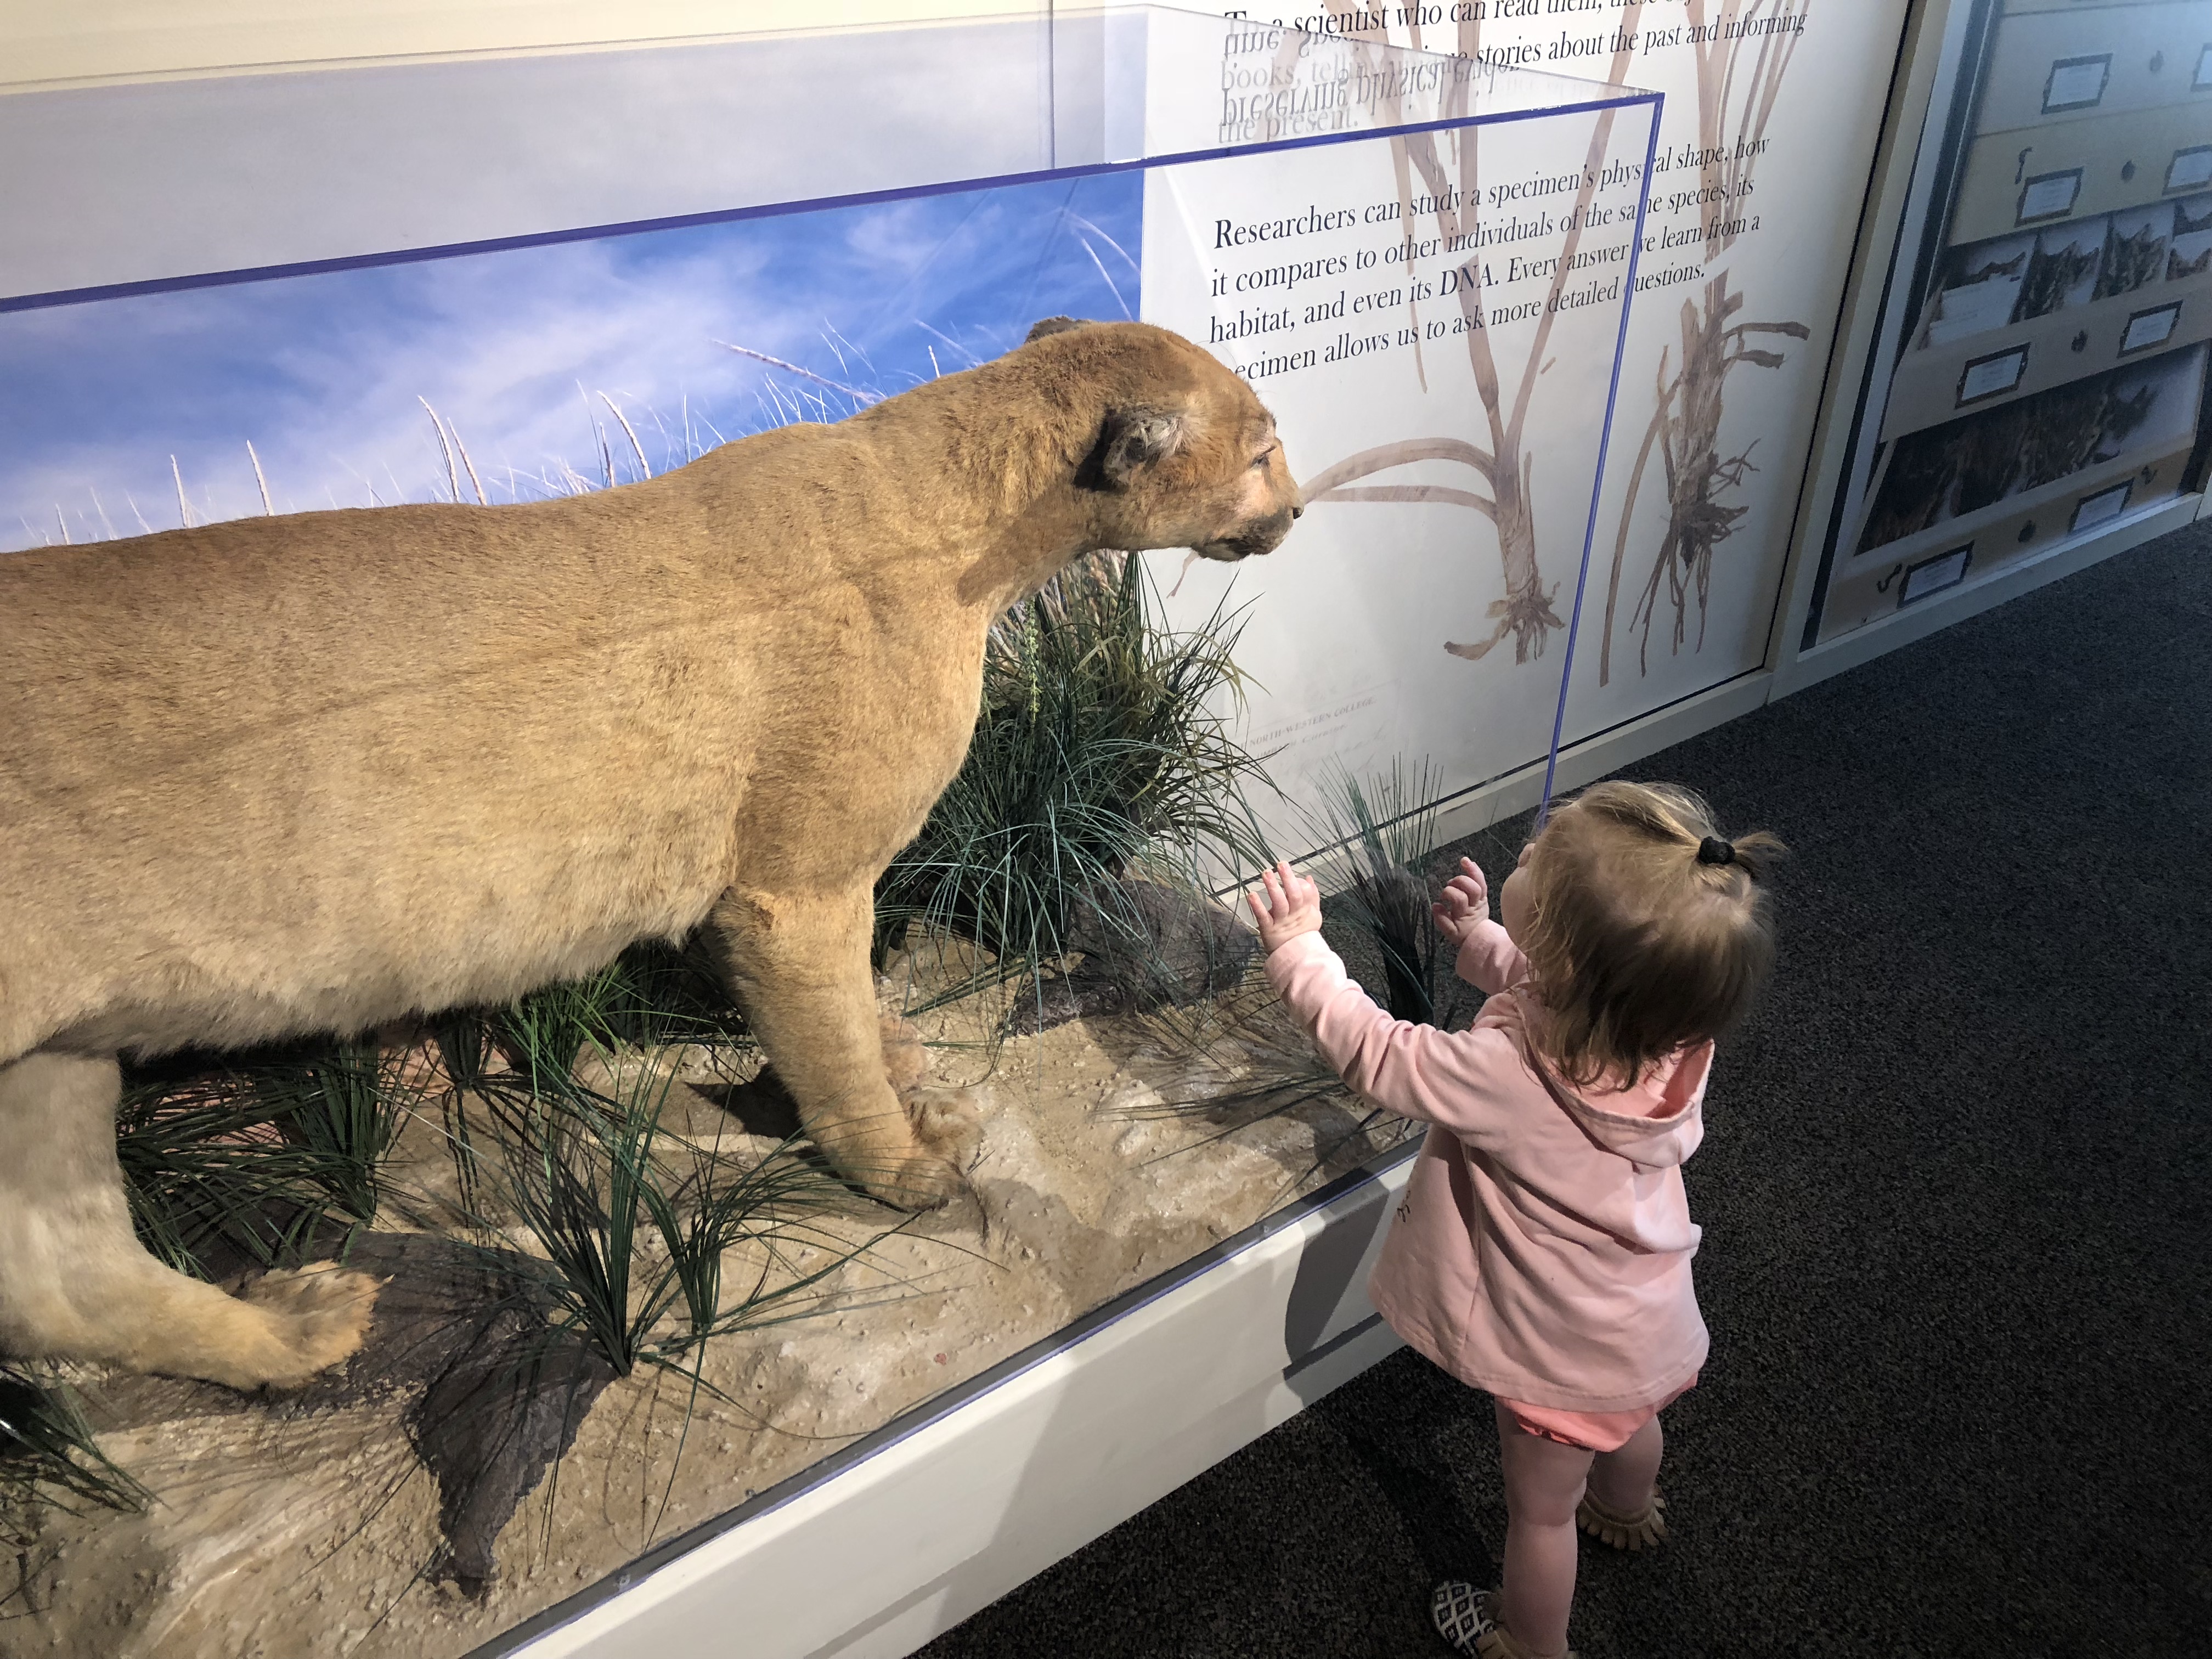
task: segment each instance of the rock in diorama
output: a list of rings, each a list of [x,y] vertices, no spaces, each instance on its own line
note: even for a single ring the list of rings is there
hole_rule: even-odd
[[[299,1385],[358,1347],[378,1291],[374,1278],[331,1266],[264,1274],[243,1298],[163,1267],[136,1238],[113,1139],[121,1056],[247,1044],[503,999],[598,968],[639,939],[679,939],[703,924],[804,1127],[848,1180],[896,1206],[924,1209],[957,1190],[969,1126],[957,1110],[902,1101],[887,1077],[870,959],[872,885],[959,768],[975,719],[987,631],[1006,608],[1088,550],[1184,547],[1226,561],[1274,549],[1303,507],[1270,418],[1246,383],[1195,345],[1154,326],[1052,320],[1004,358],[891,398],[835,426],[795,425],[734,442],[665,476],[598,494],[513,507],[405,506],[255,519],[0,557],[0,1355],[96,1361],[248,1388]]]

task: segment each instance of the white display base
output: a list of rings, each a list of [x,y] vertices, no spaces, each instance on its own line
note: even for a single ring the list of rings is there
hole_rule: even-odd
[[[1689,739],[1765,705],[1772,693],[1772,674],[1760,668],[1698,692],[1561,748],[1553,783],[1555,794],[1577,789],[1630,766],[1644,757]],[[1501,820],[1538,806],[1543,799],[1547,764],[1540,760],[1446,801],[1437,811],[1435,836],[1438,845],[1468,836]]]
[[[1378,1169],[1345,1178],[1037,1345],[477,1652],[527,1659],[898,1659],[1285,1420],[1401,1346],[1366,1300],[1366,1277],[1411,1169],[1411,1146]]]

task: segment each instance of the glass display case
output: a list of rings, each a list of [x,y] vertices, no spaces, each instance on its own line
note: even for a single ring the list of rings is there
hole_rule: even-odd
[[[794,422],[835,422],[1005,355],[1044,318],[1158,323],[1210,349],[1272,412],[1306,511],[1280,550],[1239,567],[1105,555],[1011,611],[987,648],[984,720],[1035,720],[1115,642],[1159,684],[1196,684],[1182,728],[1232,790],[1134,826],[1158,865],[1095,867],[1180,897],[1147,945],[1194,928],[1206,960],[1164,998],[1078,978],[1115,949],[1069,927],[1021,943],[953,902],[878,910],[886,1060],[906,1089],[960,1093],[979,1128],[960,1201],[904,1218],[825,1176],[712,975],[678,947],[558,992],[574,1032],[556,1087],[538,1087],[538,1000],[361,1033],[267,1071],[208,1054],[131,1073],[123,1124],[140,1234],[172,1264],[235,1287],[298,1259],[335,1255],[386,1281],[366,1347],[298,1394],[272,1397],[93,1369],[31,1380],[66,1391],[118,1478],[114,1506],[47,1504],[21,1528],[20,1630],[55,1653],[556,1651],[587,1627],[603,1655],[678,1639],[623,1612],[647,1583],[680,1586],[690,1620],[745,1620],[747,1652],[831,1652],[927,1601],[928,1585],[1020,1542],[1012,1495],[977,1496],[909,1562],[902,1547],[749,1577],[701,1553],[775,1534],[870,1462],[1099,1354],[1176,1383],[1177,1399],[1116,1455],[1170,1485],[1263,1425],[1178,1430],[1340,1345],[1395,1136],[1313,1073],[1208,887],[1537,761],[1557,745],[1638,255],[1658,99],[1631,88],[1146,6],[1037,18],[229,75],[27,94],[0,100],[0,149],[35,161],[0,182],[0,546],[58,549],[279,519],[303,547],[341,510],[435,502],[491,514],[636,485]],[[2052,304],[2113,325],[2107,401],[2133,410],[2124,471],[2076,477],[2085,500],[2187,447],[2167,416],[2203,380],[2187,316],[2152,340],[2160,303],[2200,289],[2190,191],[2159,206],[2095,198],[2100,263]],[[210,1167],[251,1176],[258,1146],[299,1149],[343,1090],[380,1128],[359,1190],[317,1188],[321,1230],[201,1207]],[[1192,1370],[1191,1333],[1135,1316],[1243,1271],[1250,1307]],[[681,1286],[670,1265],[750,1181],[769,1190]],[[1355,1231],[1322,1304],[1296,1264],[1336,1216]],[[1023,1443],[1037,1472],[1103,1430],[1066,1412]],[[2039,225],[2018,264],[2068,273],[2082,256]],[[850,1539],[909,1515],[877,1495],[844,1504]],[[2169,264],[2106,298],[2111,248],[2135,271],[2152,239]],[[1401,803],[1377,780],[1405,756],[1431,769]]]

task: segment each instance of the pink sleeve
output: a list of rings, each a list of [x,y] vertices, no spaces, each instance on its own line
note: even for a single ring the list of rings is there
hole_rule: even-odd
[[[1477,1143],[1497,1133],[1505,1125],[1513,1075],[1522,1065],[1510,1039],[1501,1031],[1486,1027],[1455,1033],[1394,1019],[1349,978],[1343,963],[1317,933],[1289,940],[1267,957],[1267,975],[1328,1063],[1361,1098],[1398,1115],[1440,1126]]]
[[[1498,921],[1486,919],[1476,926],[1461,948],[1455,963],[1457,977],[1492,994],[1506,990],[1528,975],[1528,961]]]

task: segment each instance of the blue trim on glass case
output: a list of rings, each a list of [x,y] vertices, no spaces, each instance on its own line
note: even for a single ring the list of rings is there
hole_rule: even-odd
[[[1129,161],[1047,168],[921,185],[411,249],[182,276],[0,298],[0,314],[145,295],[392,265],[714,224],[1086,177],[1411,135],[1661,104],[1658,93],[1641,93],[1628,98],[1284,140],[1267,144],[1221,147]]]

